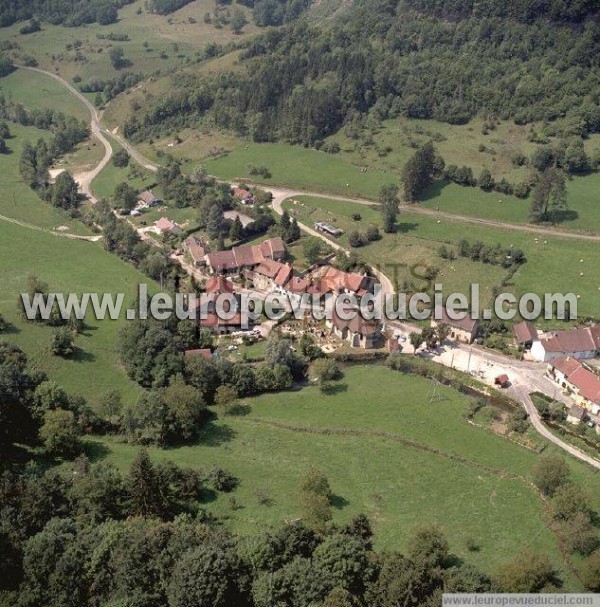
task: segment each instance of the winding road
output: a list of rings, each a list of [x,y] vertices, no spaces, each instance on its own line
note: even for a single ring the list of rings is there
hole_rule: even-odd
[[[101,142],[105,149],[104,156],[95,168],[88,172],[80,174],[78,182],[80,191],[93,203],[98,202],[92,193],[91,186],[92,182],[106,166],[112,157],[113,149],[109,142],[103,134],[104,130],[100,122],[100,116],[93,104],[81,93],[61,77],[56,74],[34,67],[19,66],[23,69],[43,74],[52,78],[62,85],[85,106],[90,114],[91,120],[91,133]]]
[[[600,471],[600,461],[555,436],[543,423],[530,397],[530,393],[538,389],[543,389],[540,364],[519,362],[477,347],[457,345],[457,351],[468,352],[469,365],[473,356],[482,364],[506,366],[509,370],[513,385],[509,389],[509,394],[520,402],[527,412],[536,431],[546,439],[574,457]],[[125,149],[136,162],[148,170],[156,172],[159,168],[140,153],[128,142],[115,132],[110,132],[101,125],[101,117],[89,100],[62,78],[55,74],[38,68],[22,67],[22,68],[46,75],[61,83],[68,91],[83,103],[90,113],[92,134],[100,140],[105,149],[104,157],[94,169],[85,174],[80,184],[81,190],[92,202],[96,202],[91,189],[91,183],[110,161],[113,152],[112,147],[105,135],[112,137]],[[585,234],[561,231],[557,229],[466,217],[446,213],[416,205],[402,205],[404,209],[411,212],[468,224],[474,224],[533,233],[548,236],[600,242],[600,235]],[[371,206],[378,203],[366,199],[345,197],[262,185],[273,193],[273,208],[280,216],[283,211],[282,204],[285,199],[302,195],[307,195]],[[336,250],[346,250],[338,243],[333,242],[309,226],[299,223],[300,227],[307,233],[323,239]],[[374,270],[382,286],[382,294],[393,293],[394,287],[391,280],[380,271]],[[434,361],[449,366],[454,366],[454,356],[449,364],[440,357]],[[409,325],[396,323],[405,331],[414,329]]]

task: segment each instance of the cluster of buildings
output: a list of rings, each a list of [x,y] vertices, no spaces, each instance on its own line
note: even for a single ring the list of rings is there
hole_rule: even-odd
[[[600,377],[589,369],[579,360],[570,356],[553,360],[548,365],[548,376],[565,390],[568,390],[575,403],[568,411],[567,421],[576,424],[586,419],[588,411],[597,416],[600,412]]]
[[[208,301],[199,321],[200,325],[216,333],[228,333],[246,329],[239,314],[227,320],[218,317],[211,303],[222,293],[235,294],[234,284],[228,278],[244,278],[247,286],[266,292],[280,293],[292,301],[300,302],[304,295],[321,296],[328,294],[353,294],[359,299],[366,294],[374,292],[375,282],[370,276],[353,272],[346,272],[330,266],[321,267],[308,274],[298,273],[291,264],[284,261],[286,251],[284,241],[278,237],[266,239],[259,244],[234,247],[230,250],[211,252],[204,240],[191,236],[183,240],[183,245],[196,267],[205,267],[212,275],[205,287]],[[335,316],[325,323],[330,332],[354,347],[366,349],[380,347],[383,343],[382,327],[379,322],[362,318],[361,314],[356,314],[350,321]]]

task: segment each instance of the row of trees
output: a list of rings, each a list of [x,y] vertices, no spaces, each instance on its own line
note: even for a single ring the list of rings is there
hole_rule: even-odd
[[[493,265],[498,265],[504,268],[513,268],[527,262],[524,252],[520,249],[509,247],[504,247],[499,244],[493,245],[487,245],[480,241],[476,241],[471,243],[465,239],[461,239],[457,246],[457,251],[459,256],[468,258],[472,260]],[[440,256],[448,258],[449,256],[448,250],[444,245],[440,250]]]

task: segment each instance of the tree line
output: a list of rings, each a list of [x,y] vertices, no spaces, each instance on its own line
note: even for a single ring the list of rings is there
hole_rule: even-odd
[[[67,27],[76,27],[87,24],[96,23],[103,25],[115,23],[118,17],[118,10],[133,0],[0,0],[0,27],[7,27],[17,22],[35,19],[46,21],[54,25],[63,25]]]

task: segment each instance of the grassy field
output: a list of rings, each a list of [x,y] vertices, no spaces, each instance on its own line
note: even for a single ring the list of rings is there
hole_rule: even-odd
[[[156,15],[146,12],[143,0],[139,0],[119,10],[119,22],[106,26],[92,24],[76,28],[67,28],[44,23],[42,31],[27,35],[19,34],[20,23],[0,31],[0,40],[7,40],[19,45],[18,54],[34,56],[43,68],[56,71],[69,80],[79,74],[84,82],[93,77],[105,79],[115,77],[117,73],[110,63],[109,51],[112,46],[122,46],[130,65],[122,70],[150,74],[159,70],[170,71],[195,59],[196,52],[210,42],[225,43],[254,34],[258,28],[251,24],[245,26],[241,35],[235,35],[228,26],[218,29],[212,24],[204,23],[204,14],[213,12],[215,5],[213,0],[196,0],[171,15],[165,16]],[[108,33],[129,35],[129,41],[113,42],[97,38]],[[75,44],[81,43],[78,49],[66,47]],[[245,7],[239,6],[243,11],[250,12]]]
[[[0,80],[0,93],[8,99],[20,102],[27,108],[34,108],[59,110],[66,114],[88,122],[90,118],[89,113],[82,103],[60,83],[45,75],[25,70],[17,70]]]
[[[149,188],[153,188],[156,178],[153,173],[141,167],[131,159],[128,167],[115,167],[111,160],[92,182],[91,187],[96,197],[109,199],[113,196],[115,188],[120,182],[125,182],[141,191]],[[113,154],[123,148],[111,138],[110,143],[113,149]]]
[[[0,258],[0,281],[3,287],[0,293],[0,312],[12,324],[14,329],[0,337],[16,343],[25,350],[34,366],[42,369],[70,391],[81,394],[93,403],[110,387],[118,388],[126,402],[134,400],[139,392],[137,386],[128,380],[120,366],[115,353],[116,337],[120,322],[89,320],[87,329],[77,339],[78,353],[74,360],[68,361],[49,355],[49,347],[52,329],[23,322],[17,315],[17,296],[26,287],[27,277],[33,273],[49,284],[51,290],[69,292],[124,292],[128,302],[133,295],[137,284],[148,280],[129,265],[103,250],[101,242],[96,244],[62,238],[49,233],[59,226],[68,226],[71,233],[91,234],[84,225],[39,199],[35,193],[19,180],[17,166],[21,147],[27,139],[33,141],[48,134],[36,129],[10,124],[13,139],[7,141],[13,153],[0,157],[0,214],[41,228],[46,231],[35,230],[0,220],[0,239],[2,250]]]
[[[21,180],[18,169],[19,158],[23,147],[26,141],[36,142],[40,137],[44,138],[48,137],[48,132],[39,130],[33,127],[24,127],[10,122],[9,127],[13,137],[6,141],[11,153],[0,156],[0,214],[10,218],[25,222],[49,230],[53,230],[60,226],[67,226],[71,233],[86,234],[90,233],[84,225],[73,219],[66,213],[44,202],[28,187]]]
[[[286,394],[260,396],[250,400],[251,412],[247,417],[230,417],[213,423],[205,432],[197,445],[164,451],[151,449],[151,457],[205,469],[217,464],[229,469],[242,480],[234,496],[241,507],[232,511],[227,494],[206,505],[207,509],[225,518],[225,524],[246,535],[298,517],[297,483],[311,466],[319,467],[329,476],[335,496],[334,519],[341,522],[362,511],[373,520],[378,548],[405,548],[405,538],[414,525],[432,520],[443,526],[455,551],[464,559],[490,571],[526,546],[547,553],[562,568],[555,538],[542,521],[542,505],[527,479],[538,455],[463,421],[469,399],[450,388],[444,388],[440,399],[432,404],[427,397],[430,384],[426,379],[403,375],[381,367],[363,366],[347,369],[337,394],[323,397],[314,386]],[[128,468],[137,448],[96,438],[96,450],[122,469]],[[296,432],[293,428],[354,428],[359,436]],[[373,435],[380,430],[414,441],[423,449]],[[573,463],[575,474],[589,481],[592,474]],[[481,546],[479,552],[469,552],[465,545],[471,537]],[[271,505],[261,505],[260,496],[270,497]],[[277,427],[272,422],[288,424],[292,429]],[[438,449],[437,455],[426,449]]]
[[[406,281],[418,290],[426,287],[426,282],[417,276],[422,274],[430,267],[439,268],[438,281],[443,283],[448,292],[456,291],[469,294],[471,282],[480,284],[483,300],[491,297],[493,287],[502,281],[507,272],[499,267],[486,266],[466,259],[446,260],[439,257],[438,252],[439,247],[446,242],[446,233],[440,230],[434,235],[423,236],[420,232],[422,217],[401,214],[397,233],[393,235],[384,234],[382,239],[354,250],[370,263],[380,267],[401,288]],[[294,197],[298,204],[288,200],[283,204],[299,221],[310,226],[316,221],[327,221],[343,229],[346,233],[335,241],[348,248],[348,233],[354,229],[364,233],[370,224],[381,226],[381,218],[378,208],[332,200],[305,196]],[[355,213],[360,213],[361,221],[354,221],[351,216]]]
[[[515,274],[507,290],[520,294],[530,292],[539,293],[574,293],[579,296],[578,314],[600,317],[600,267],[597,262],[597,244],[554,237],[537,237],[532,234],[484,226],[466,225],[458,221],[439,220],[407,212],[401,212],[397,234],[384,235],[382,239],[356,250],[370,263],[381,265],[388,275],[393,278],[393,264],[404,264],[397,267],[399,285],[410,278],[410,266],[415,263],[429,264],[439,268],[438,281],[443,284],[445,294],[456,290],[468,294],[471,282],[481,284],[482,302],[491,292],[491,286],[499,284],[506,272],[500,268],[464,259],[449,261],[441,259],[437,252],[441,244],[456,244],[462,237],[472,242],[479,240],[491,245],[513,246],[524,251],[528,260]],[[364,231],[370,222],[380,226],[380,218],[376,208],[333,200],[302,196],[296,198],[298,205],[288,200],[284,204],[299,220],[309,224],[320,219],[332,222],[346,230],[353,229]],[[356,222],[351,219],[352,213],[360,213],[362,221]],[[347,244],[347,233],[339,239],[342,244]]]
[[[351,196],[362,196],[376,199],[381,186],[388,183],[398,183],[397,175],[374,169],[364,173],[360,165],[356,165],[338,156],[303,147],[266,143],[261,144],[249,143],[235,147],[235,140],[225,135],[221,137],[211,132],[205,135],[191,134],[182,136],[183,143],[169,150],[174,156],[192,159],[203,164],[211,174],[230,180],[242,178],[257,180],[266,184],[281,185],[300,189],[336,193]],[[272,177],[268,179],[250,176],[249,169],[252,165],[268,167]],[[217,147],[221,147],[228,151],[214,158],[210,152]]]
[[[524,199],[500,194],[496,192],[487,193],[478,188],[468,188],[453,184],[442,184],[438,183],[430,188],[422,205],[453,214],[517,223],[527,223],[531,198]],[[574,177],[567,182],[567,203],[568,209],[559,220],[558,228],[590,232],[600,232],[600,207],[598,203],[598,191],[600,191],[600,173],[593,173],[585,176]]]
[[[103,250],[102,244],[60,238],[41,232],[32,231],[16,225],[0,222],[0,237],[3,253],[0,259],[0,281],[3,286],[0,296],[0,311],[14,328],[0,337],[21,346],[27,354],[33,367],[41,369],[71,392],[81,394],[93,405],[109,387],[117,389],[125,402],[132,402],[139,393],[138,387],[127,378],[121,367],[115,350],[118,331],[123,321],[97,321],[88,314],[85,331],[75,339],[78,351],[73,360],[66,360],[52,355],[48,352],[53,329],[24,322],[17,314],[17,295],[26,288],[28,275],[34,274],[49,284],[50,290],[56,292],[125,293],[125,306],[131,302],[138,284],[149,280],[125,262]]]

